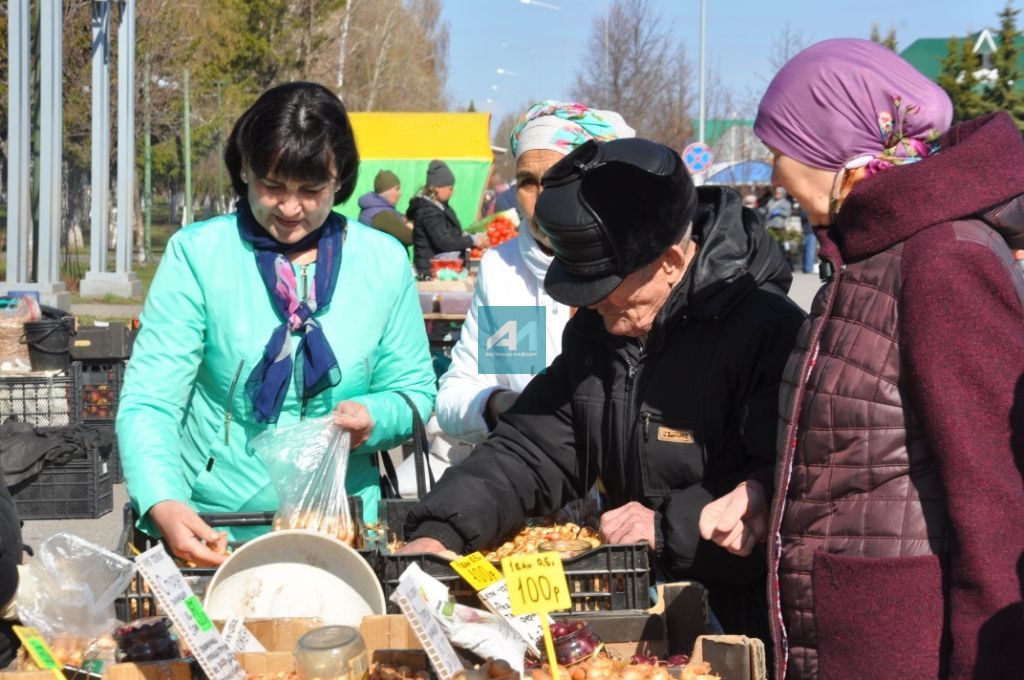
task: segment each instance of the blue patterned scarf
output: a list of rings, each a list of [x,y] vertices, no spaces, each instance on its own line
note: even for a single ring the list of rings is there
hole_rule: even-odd
[[[272,301],[283,323],[272,332],[260,362],[249,375],[245,388],[253,404],[256,421],[264,423],[276,423],[287,392],[289,380],[294,376],[297,394],[303,401],[337,384],[341,381],[341,372],[334,354],[314,314],[331,302],[340,269],[345,223],[344,216],[332,211],[323,225],[294,244],[283,244],[272,237],[255,219],[247,202],[243,200],[238,203],[238,224],[241,237],[253,246],[259,271]],[[300,299],[295,274],[287,254],[308,250],[317,247],[317,255],[314,284],[305,301]],[[301,331],[297,353],[302,359],[293,371],[291,332]]]

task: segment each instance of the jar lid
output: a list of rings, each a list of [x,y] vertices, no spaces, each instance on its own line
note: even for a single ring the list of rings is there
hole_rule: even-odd
[[[298,646],[305,649],[320,650],[343,647],[362,640],[359,631],[352,626],[334,625],[321,627],[310,631],[301,636],[298,642]]]
[[[538,550],[542,552],[558,552],[564,557],[574,557],[591,549],[591,544],[587,541],[575,539],[569,540],[552,540],[541,542],[538,546]]]

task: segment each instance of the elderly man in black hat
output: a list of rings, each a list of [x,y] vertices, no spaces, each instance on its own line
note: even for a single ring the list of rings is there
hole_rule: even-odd
[[[695,188],[676,151],[641,138],[583,144],[546,172],[535,214],[555,253],[544,286],[553,299],[580,308],[565,330],[562,354],[528,385],[491,434],[463,463],[448,470],[435,488],[410,511],[405,528],[412,540],[403,552],[467,551],[499,545],[523,526],[528,517],[544,515],[583,495],[599,479],[612,508],[601,516],[601,534],[608,543],[648,543],[662,578],[699,580],[709,589],[712,608],[727,632],[767,637],[764,554],[740,558],[701,538],[697,524],[703,507],[747,479],[752,494],[771,482],[775,453],[778,384],[804,314],[786,295],[792,275],[777,246],[735,191],[718,187]]]

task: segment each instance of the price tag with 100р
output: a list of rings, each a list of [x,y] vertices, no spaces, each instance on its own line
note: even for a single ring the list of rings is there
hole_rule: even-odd
[[[508,585],[511,604],[513,614],[520,615],[530,613],[539,614],[543,630],[544,643],[553,680],[560,680],[556,655],[547,616],[549,612],[571,608],[571,600],[560,554],[553,552],[510,556],[502,559],[502,566]]]
[[[537,614],[529,614],[517,616],[512,614],[508,585],[503,576],[486,558],[481,552],[478,551],[452,561],[450,566],[477,591],[479,597],[488,610],[506,620],[509,624],[526,642],[531,652],[539,656],[538,644],[544,633]]]
[[[560,554],[553,552],[540,553],[505,557],[502,561],[503,571],[508,582],[513,614],[536,613],[540,614],[565,609],[570,609],[572,604]]]

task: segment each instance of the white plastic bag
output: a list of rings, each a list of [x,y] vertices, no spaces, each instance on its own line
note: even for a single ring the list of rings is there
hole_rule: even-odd
[[[134,564],[128,559],[71,534],[60,532],[41,542],[34,558],[21,569],[16,601],[19,618],[26,625],[37,628],[44,637],[51,641],[61,636],[71,636],[90,641],[110,632],[117,623],[114,608],[114,600],[125,591],[134,573]]]
[[[332,415],[266,431],[253,439],[251,445],[264,461],[279,497],[280,505],[273,522],[273,529],[307,529],[335,537],[350,545],[355,545],[357,534],[350,512],[345,484],[350,444],[350,433],[334,424]]]

